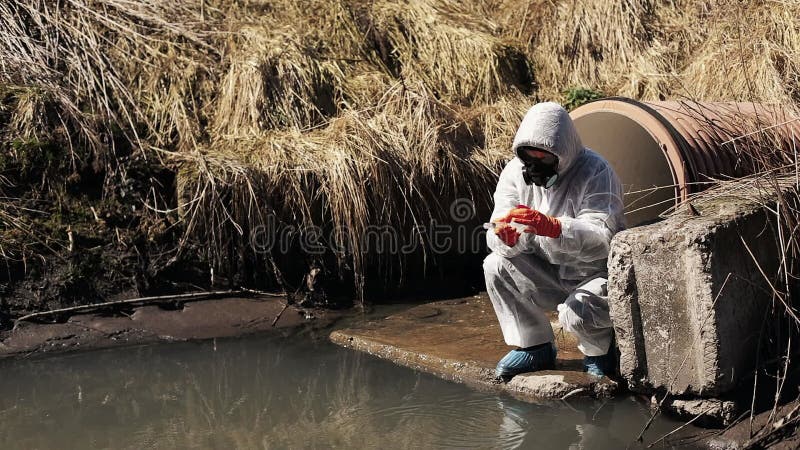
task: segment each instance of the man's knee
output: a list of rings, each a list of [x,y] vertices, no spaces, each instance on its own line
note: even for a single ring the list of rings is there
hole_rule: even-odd
[[[505,270],[506,258],[502,256],[495,253],[491,253],[483,260],[483,269],[485,278],[488,280],[492,279],[498,276]]]
[[[558,306],[558,316],[560,324],[569,331],[578,330],[582,329],[584,324],[584,304],[576,297],[575,293],[571,293],[564,303]]]
[[[592,330],[612,327],[607,299],[594,292],[579,288],[568,296],[562,305],[558,305],[559,317],[559,321],[568,331],[588,329]]]

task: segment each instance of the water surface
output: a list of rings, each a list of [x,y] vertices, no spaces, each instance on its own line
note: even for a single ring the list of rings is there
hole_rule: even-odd
[[[301,337],[254,337],[116,349],[27,360],[11,360],[0,362],[0,449],[66,448],[85,449],[106,448],[458,448],[568,448],[605,449],[636,448],[635,439],[651,412],[631,398],[609,401],[574,400],[540,405],[527,404],[504,395],[483,393],[324,342]],[[651,442],[680,424],[659,417],[646,436]]]

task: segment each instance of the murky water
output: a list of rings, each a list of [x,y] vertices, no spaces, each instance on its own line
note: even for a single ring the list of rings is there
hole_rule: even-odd
[[[3,361],[0,366],[0,449],[67,448],[334,448],[550,448],[620,449],[631,445],[649,416],[648,409],[632,400],[558,402],[546,406],[526,404],[506,396],[482,393],[323,342],[306,339],[273,337],[222,340],[109,350],[31,360]],[[678,425],[659,418],[646,436],[651,442]]]

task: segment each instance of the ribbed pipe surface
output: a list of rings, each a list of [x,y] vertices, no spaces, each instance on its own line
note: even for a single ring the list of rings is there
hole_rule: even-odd
[[[683,101],[641,102],[625,98],[608,98],[581,106],[570,113],[585,145],[597,151],[610,161],[625,185],[629,226],[654,219],[662,212],[686,199],[688,195],[708,187],[713,180],[744,176],[761,167],[756,161],[764,161],[775,167],[791,161],[791,156],[800,146],[800,120],[779,107],[748,103],[694,102]]]

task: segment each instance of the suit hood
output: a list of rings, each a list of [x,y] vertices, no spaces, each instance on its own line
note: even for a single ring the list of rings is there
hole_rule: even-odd
[[[516,133],[512,147],[515,156],[519,157],[519,148],[529,146],[548,151],[556,155],[559,159],[557,172],[560,176],[568,170],[578,158],[583,151],[583,146],[572,121],[566,110],[556,103],[550,102],[536,104],[530,108],[524,117]]]

